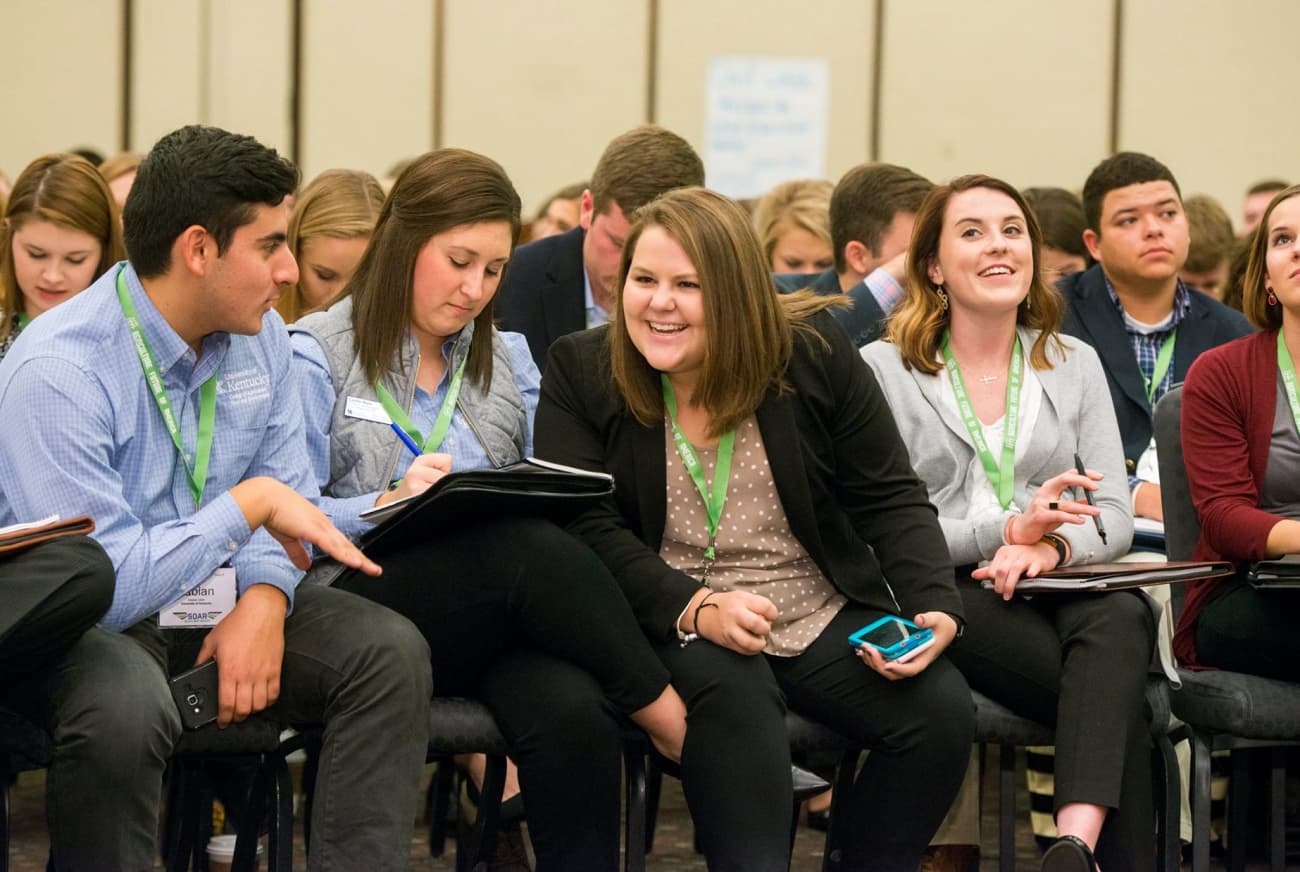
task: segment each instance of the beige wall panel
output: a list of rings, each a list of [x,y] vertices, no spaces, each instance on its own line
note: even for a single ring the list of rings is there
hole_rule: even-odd
[[[289,154],[291,114],[291,45],[292,5],[290,0],[208,0],[211,4],[209,16],[209,44],[207,82],[208,123],[255,137],[264,144]]]
[[[201,2],[176,2],[172,0],[134,0],[133,4],[131,145],[134,151],[146,152],[159,137],[183,125],[202,121],[202,61],[209,49],[202,25],[204,7]]]
[[[964,4],[941,0],[891,0],[886,6],[881,121],[881,159],[906,165],[936,181],[971,172],[992,173],[1018,186],[1057,185],[1078,190],[1090,169],[1107,151],[1112,36],[1110,3],[1090,2],[1086,14],[1081,5],[1024,0],[991,0]]]
[[[1254,0],[1245,4],[1226,4],[1213,0],[1128,0],[1125,4],[1123,75],[1119,147],[1151,153],[1170,166],[1185,193],[1207,193],[1219,198],[1235,222],[1239,220],[1244,191],[1256,180],[1275,175],[1293,182],[1300,180],[1300,115],[1294,111],[1295,35],[1300,26],[1300,4],[1290,0]]]
[[[305,181],[324,169],[339,167],[362,169],[381,177],[394,162],[429,149],[432,140],[433,6],[432,0],[367,0],[363,4],[330,0],[303,0],[303,116],[300,159]],[[494,38],[477,33],[477,43],[487,51],[500,51]]]
[[[121,38],[121,3],[102,0],[70,0],[54,3],[37,0],[0,0],[0,58],[4,58],[5,80],[0,89],[0,166],[13,179],[34,157],[86,144],[110,155],[118,149],[120,124]]]
[[[687,138],[704,156],[709,62],[718,57],[814,58],[828,61],[829,85],[826,173],[834,181],[848,168],[867,159],[870,133],[875,12],[875,0],[820,0],[795,6],[781,0],[661,0],[656,120]]]
[[[645,121],[647,4],[638,0],[548,0],[539,3],[520,0],[446,0],[443,145],[468,148],[489,155],[504,166],[522,196],[526,215],[531,215],[543,199],[565,185],[588,178],[609,139]]]

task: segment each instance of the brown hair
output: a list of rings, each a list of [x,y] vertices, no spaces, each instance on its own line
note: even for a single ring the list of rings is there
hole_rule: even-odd
[[[783,375],[791,357],[794,331],[813,331],[805,320],[817,311],[843,302],[836,297],[817,297],[810,292],[778,296],[756,234],[744,209],[721,194],[699,187],[669,191],[641,209],[630,231],[620,261],[618,295],[609,334],[613,380],[630,413],[647,427],[663,419],[661,376],[644,359],[628,334],[622,306],[623,291],[640,235],[649,227],[659,227],[680,246],[696,270],[703,299],[707,341],[702,374],[691,401],[711,412],[710,434],[718,435],[732,429],[755,411],[769,388],[786,389]]]
[[[759,201],[753,210],[752,221],[761,241],[766,259],[771,264],[772,254],[781,235],[789,228],[800,228],[833,247],[830,231],[829,206],[833,185],[827,180],[802,179],[784,182],[769,190]]]
[[[930,181],[907,168],[887,163],[865,163],[847,171],[834,188],[829,205],[831,231],[836,271],[843,274],[847,268],[844,251],[849,242],[858,241],[867,247],[875,258],[880,256],[884,239],[898,212],[915,213],[933,187]]]
[[[1024,215],[1032,252],[1033,274],[1026,301],[1017,310],[1017,323],[1041,331],[1030,352],[1030,364],[1037,369],[1052,369],[1046,350],[1049,340],[1059,341],[1057,335],[1064,312],[1064,301],[1057,290],[1042,279],[1041,266],[1042,232],[1033,211],[1014,187],[1004,181],[985,175],[965,175],[935,188],[921,206],[913,229],[904,298],[888,323],[887,336],[898,348],[905,366],[933,375],[941,369],[937,359],[943,335],[949,324],[949,314],[928,274],[930,266],[937,261],[947,207],[953,195],[975,189],[984,188],[1000,192],[1011,198]]]
[[[353,297],[352,319],[355,345],[366,376],[372,382],[377,381],[401,348],[411,320],[415,263],[421,250],[433,236],[463,225],[489,221],[504,221],[510,224],[512,248],[520,230],[521,199],[501,166],[487,157],[461,149],[439,149],[415,158],[399,176],[383,206],[368,245],[354,275],[342,293]],[[465,372],[470,380],[486,387],[492,378],[493,305],[490,300],[478,314]]]
[[[120,177],[136,171],[143,160],[143,155],[131,152],[123,152],[108,159],[98,166],[98,171],[107,183]]]
[[[611,141],[604,150],[593,173],[590,186],[595,214],[604,214],[611,203],[617,204],[630,222],[634,211],[664,192],[677,188],[704,185],[704,168],[701,159],[686,140],[667,129],[654,125],[643,125],[622,134]]]
[[[1205,194],[1193,194],[1184,199],[1184,209],[1188,223],[1190,244],[1183,270],[1192,273],[1205,273],[1225,264],[1232,254],[1237,238],[1230,217],[1217,200]]]
[[[1281,203],[1300,194],[1300,185],[1292,185],[1282,190],[1271,200],[1249,242],[1249,256],[1243,288],[1242,311],[1253,324],[1262,329],[1276,329],[1282,326],[1282,307],[1278,305],[1269,305],[1267,299],[1267,257],[1269,233],[1269,220],[1276,207]]]
[[[93,164],[81,157],[68,154],[50,154],[38,158],[26,167],[16,180],[0,226],[0,301],[5,317],[0,326],[0,342],[9,336],[12,326],[12,315],[23,310],[23,300],[17,281],[12,253],[14,233],[30,220],[46,220],[66,229],[83,232],[95,238],[102,245],[96,275],[102,274],[113,264],[126,257],[118,208],[106,183]]]
[[[306,243],[320,237],[346,239],[370,236],[385,198],[384,192],[378,181],[368,173],[343,169],[323,171],[310,182],[296,200],[287,233],[287,244],[295,259],[300,261]],[[295,321],[307,311],[299,283],[294,283],[282,293],[276,308],[286,322]],[[325,302],[326,307],[336,301]]]

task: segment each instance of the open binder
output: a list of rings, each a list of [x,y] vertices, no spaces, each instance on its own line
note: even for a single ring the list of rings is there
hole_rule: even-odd
[[[1260,589],[1291,589],[1300,588],[1300,554],[1289,554],[1277,559],[1258,561],[1251,564],[1247,574],[1247,580],[1253,586]]]
[[[1064,567],[1045,572],[1034,578],[1023,578],[1016,584],[1016,593],[1031,594],[1048,593],[1101,592],[1183,582],[1198,579],[1232,576],[1234,569],[1229,562],[1172,561],[1168,562],[1134,562],[1104,563]],[[986,580],[981,583],[985,589],[993,589],[994,581]]]
[[[93,521],[89,516],[83,515],[61,520],[57,514],[37,521],[22,523],[0,528],[0,555],[23,551],[42,543],[67,536],[76,535],[88,535],[96,528]]]
[[[532,458],[528,458],[505,467],[453,472],[440,479],[423,493],[363,512],[361,518],[377,525],[361,536],[358,545],[373,557],[427,539],[430,531],[449,523],[513,514],[546,517],[562,524],[582,510],[613,492],[615,480],[606,473],[592,472]]]

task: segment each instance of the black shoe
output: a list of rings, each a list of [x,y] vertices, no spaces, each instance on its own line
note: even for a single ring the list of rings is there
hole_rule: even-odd
[[[824,833],[828,831],[830,822],[830,807],[817,811],[808,810],[807,815],[807,826],[813,830]]]
[[[1040,868],[1041,872],[1097,872],[1097,866],[1092,852],[1083,841],[1071,834],[1057,838],[1044,854]]]

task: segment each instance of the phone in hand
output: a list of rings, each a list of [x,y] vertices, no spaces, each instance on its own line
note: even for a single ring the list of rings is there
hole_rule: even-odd
[[[879,651],[883,658],[891,662],[905,663],[933,644],[935,640],[933,631],[928,628],[920,628],[914,623],[898,616],[886,615],[850,635],[849,642],[855,649],[869,646]]]
[[[216,660],[209,660],[199,666],[182,673],[170,679],[171,692],[180,714],[184,728],[193,730],[215,721],[218,713],[218,668]]]

